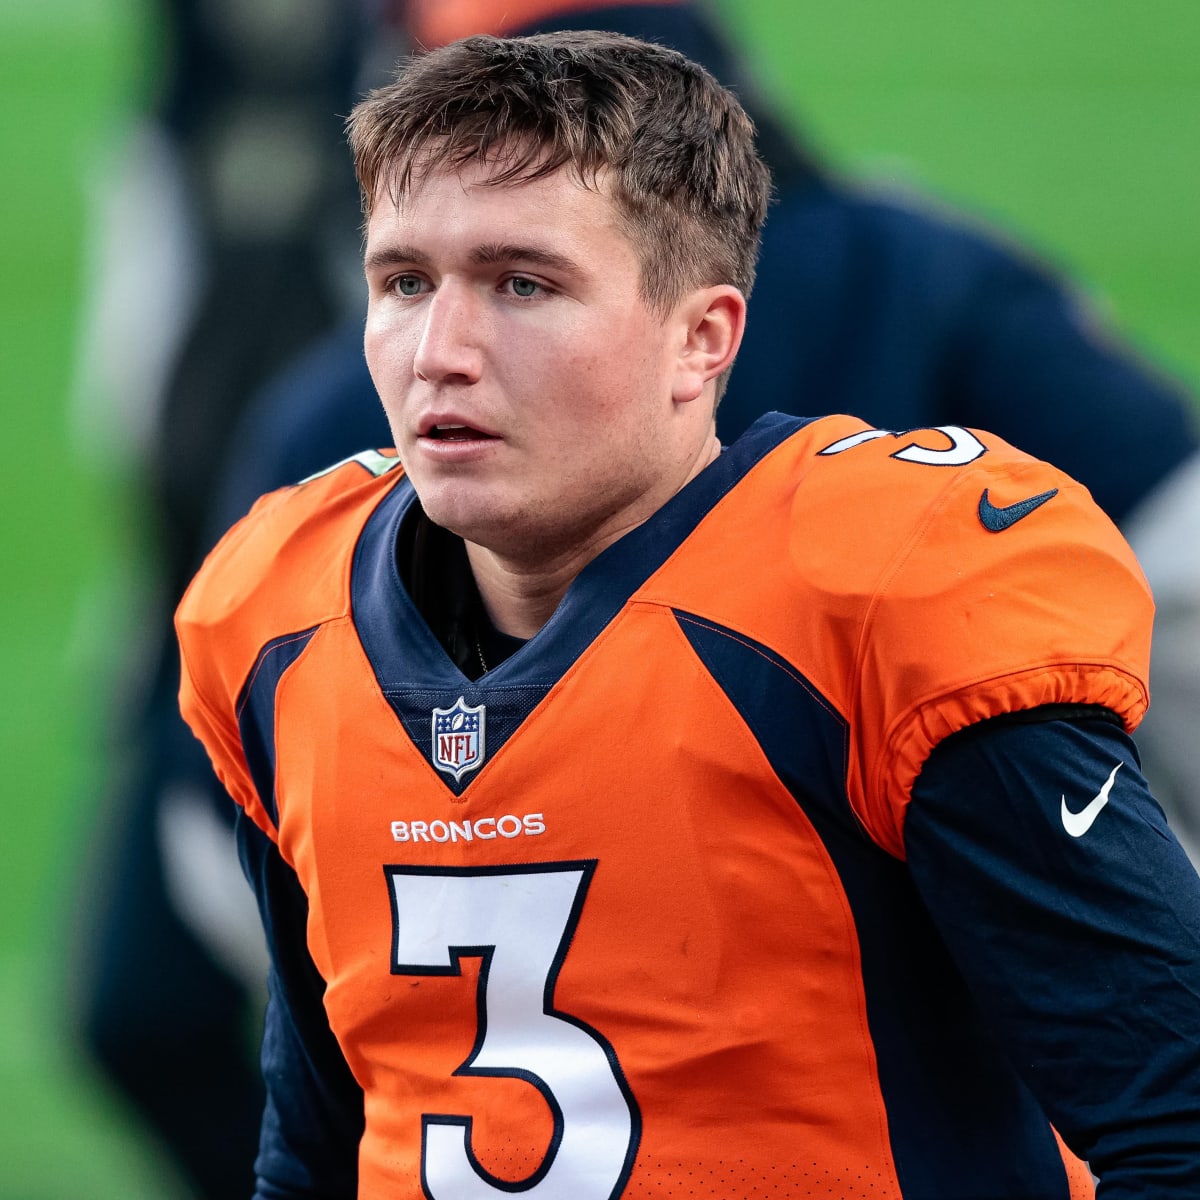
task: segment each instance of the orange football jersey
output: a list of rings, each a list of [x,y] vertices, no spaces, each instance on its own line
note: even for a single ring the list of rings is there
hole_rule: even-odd
[[[358,1193],[369,1200],[469,1200],[515,1193],[536,1198],[863,1197],[1090,1196],[1090,1174],[1068,1154],[991,1038],[916,894],[902,862],[909,791],[932,748],[954,731],[993,715],[1053,703],[1102,704],[1133,729],[1145,708],[1151,601],[1131,553],[1079,484],[987,435],[952,427],[893,435],[844,417],[764,420],[656,515],[589,564],[544,629],[506,662],[472,682],[455,667],[406,594],[396,566],[396,533],[416,499],[394,457],[369,454],[261,501],[212,554],[179,609],[184,711],[232,795],[296,873],[309,904],[307,945],[323,980],[328,1021],[365,1098]]]

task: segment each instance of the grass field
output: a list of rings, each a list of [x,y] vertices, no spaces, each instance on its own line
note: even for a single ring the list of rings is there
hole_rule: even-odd
[[[132,105],[145,72],[147,36],[137,0],[8,0],[0,9],[0,154],[6,183],[0,198],[0,377],[5,409],[2,610],[0,633],[7,684],[0,733],[7,788],[0,922],[0,1193],[14,1200],[166,1200],[175,1196],[162,1163],[76,1059],[66,1033],[72,944],[68,936],[80,868],[104,821],[100,727],[112,688],[112,613],[136,545],[122,481],[107,474],[69,436],[68,397],[81,300],[85,173]],[[817,146],[848,169],[930,191],[1010,231],[1071,272],[1134,343],[1197,390],[1200,378],[1200,8],[1191,0],[1008,0],[1003,4],[862,0],[834,6],[809,0],[729,0],[728,16],[762,63],[768,88],[803,122]]]

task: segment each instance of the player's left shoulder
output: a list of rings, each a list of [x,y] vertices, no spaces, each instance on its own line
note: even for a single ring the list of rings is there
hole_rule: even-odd
[[[1006,548],[1016,539],[1077,535],[1088,528],[1094,537],[1121,547],[1125,543],[1084,486],[1053,465],[1028,454],[993,433],[965,426],[945,425],[897,430],[875,428],[853,418],[838,417],[816,422],[803,431],[809,463],[805,480],[812,494],[828,491],[845,512],[871,515],[870,525],[885,526],[892,546],[901,526],[908,525],[914,530],[936,530],[986,547],[1003,534]]]
[[[848,577],[857,587],[856,700],[875,795],[888,797],[889,813],[876,812],[874,828],[888,831],[932,745],[950,733],[991,716],[1053,704],[1089,704],[1109,708],[1132,731],[1144,713],[1153,603],[1144,577],[1127,543],[1084,486],[1050,463],[1039,460],[986,431],[958,426],[892,431],[847,424],[812,449],[810,473],[828,525],[836,521],[834,549],[819,559],[828,595]],[[884,836],[898,847],[895,831]]]
[[[1148,630],[1153,608],[1147,583],[1128,544],[1085,487],[1058,468],[983,430],[950,425],[899,431],[874,428],[850,417],[814,422],[803,430],[794,519],[803,526],[802,544],[831,546],[818,560],[828,589],[862,596],[878,616],[886,607],[905,622],[918,621],[931,635],[935,627],[948,628],[968,614],[973,622],[1037,623],[1052,612],[1063,625]]]

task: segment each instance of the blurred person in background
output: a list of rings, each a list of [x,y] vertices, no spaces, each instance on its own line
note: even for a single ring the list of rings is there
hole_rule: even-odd
[[[1187,396],[1099,325],[1073,288],[1025,251],[917,198],[881,194],[841,177],[815,155],[762,96],[750,69],[707,6],[685,3],[582,3],[417,0],[374,7],[366,38],[357,30],[361,89],[412,45],[433,46],[476,32],[519,34],[558,28],[603,28],[669,44],[702,63],[735,89],[755,120],[778,191],[766,227],[746,336],[718,414],[719,433],[730,442],[762,412],[850,412],[882,427],[901,429],[954,423],[988,429],[1083,481],[1111,517],[1158,554],[1177,597],[1200,594],[1182,547],[1179,531],[1200,514],[1196,432]],[[231,806],[174,709],[175,664],[169,653],[158,658],[154,686],[137,720],[142,767],[136,801],[114,831],[123,856],[109,869],[124,882],[113,905],[96,915],[102,938],[87,1028],[122,1086],[150,1079],[154,1088],[147,1110],[182,1161],[223,1157],[222,1172],[248,1183],[261,1086],[248,1083],[247,1027],[260,1000],[265,961],[249,891],[235,875]],[[164,599],[169,600],[202,551],[259,496],[369,446],[390,445],[388,428],[363,358],[361,301],[353,300],[343,321],[325,335],[299,321],[297,342],[311,345],[263,387],[224,388],[216,399],[196,388],[212,387],[222,358],[258,362],[263,380],[287,354],[255,356],[279,310],[240,313],[227,346],[215,328],[203,356],[210,379],[196,368],[186,415],[168,403],[161,429],[181,455],[215,442],[220,451],[192,454],[191,469],[173,475],[161,511],[179,513]],[[181,988],[190,1008],[209,1011],[206,1090],[197,1098],[184,1073],[162,1071],[189,1033],[173,1011]],[[1200,767],[1178,761],[1185,749],[1168,736],[1146,771],[1164,799],[1200,776]],[[1184,724],[1196,710],[1195,673],[1183,676],[1170,704],[1160,704],[1160,655],[1155,658],[1153,714],[1142,727],[1150,740],[1163,707]],[[1190,831],[1186,808],[1170,816],[1185,845]],[[207,1124],[213,1134],[202,1151],[193,1132]],[[338,169],[350,180],[348,157],[340,144]],[[148,919],[160,926],[152,939],[138,931]],[[187,432],[188,421],[221,427]],[[207,1111],[197,1127],[192,1110],[197,1103]],[[320,275],[290,285],[312,289]],[[343,262],[358,265],[354,246]],[[302,307],[312,298],[284,296]]]
[[[358,308],[356,197],[340,124],[355,95],[369,20],[355,5],[336,0],[288,0],[262,5],[226,0],[161,0],[153,15],[163,59],[154,102],[125,135],[119,168],[95,198],[95,281],[77,371],[76,425],[89,447],[98,448],[141,489],[152,575],[111,728],[112,799],[103,816],[105,848],[81,907],[74,987],[80,1036],[97,1064],[164,1143],[195,1194],[215,1200],[248,1192],[263,1087],[253,1051],[264,983],[259,932],[243,922],[245,885],[235,859],[214,877],[194,865],[220,863],[225,847],[205,855],[202,847],[225,833],[173,765],[193,752],[174,715],[177,676],[169,620],[182,588],[205,552],[213,483],[222,473],[231,435],[251,396],[289,360]]]

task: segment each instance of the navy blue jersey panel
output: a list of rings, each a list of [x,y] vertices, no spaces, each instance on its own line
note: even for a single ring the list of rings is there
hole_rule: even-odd
[[[357,1153],[364,1126],[363,1096],[329,1027],[323,1001],[325,986],[305,943],[309,903],[293,870],[284,863],[277,847],[240,811],[235,833],[242,866],[256,894],[272,964],[261,1057],[267,1096],[256,1165],[258,1184],[254,1200],[317,1195],[333,1200],[352,1200],[357,1194]]]
[[[729,697],[792,792],[803,791],[805,810],[816,805],[824,809],[828,819],[853,836],[863,836],[846,800],[847,723],[810,682],[776,653],[740,634],[689,613],[675,611],[676,620],[703,664]],[[781,761],[774,747],[786,747],[788,774],[779,771]]]
[[[915,785],[906,827],[907,855],[915,881],[980,1003],[1065,1140],[1104,1179],[1106,1198],[1200,1193],[1200,1163],[1190,1149],[1200,1128],[1200,975],[1200,882],[1147,789],[1130,738],[1110,721],[1078,718],[1040,722],[989,721],[951,737],[933,752]],[[1081,795],[1079,779],[1092,781]]]
[[[830,855],[852,911],[859,940],[869,1021],[897,1170],[906,1198],[965,1197],[963,1181],[980,1178],[980,1163],[987,1163],[988,1196],[1041,1200],[1069,1200],[1068,1187],[1058,1148],[1045,1116],[994,1040],[918,895],[905,864],[892,858],[867,838],[851,812],[845,792],[846,729],[844,720],[797,670],[766,647],[688,614],[675,614],[701,661],[748,725],[779,778],[793,793]]]
[[[425,689],[444,694],[446,689],[470,684],[454,666],[420,614],[401,580],[397,558],[397,542],[400,524],[418,501],[407,477],[388,491],[366,523],[355,550],[352,568],[351,597],[355,629],[384,694]]]
[[[276,689],[283,674],[300,656],[316,631],[315,628],[278,637],[269,642],[260,652],[239,696],[236,708],[240,737],[251,775],[261,803],[273,822],[278,826],[278,814],[274,791],[275,768],[274,721]]]

